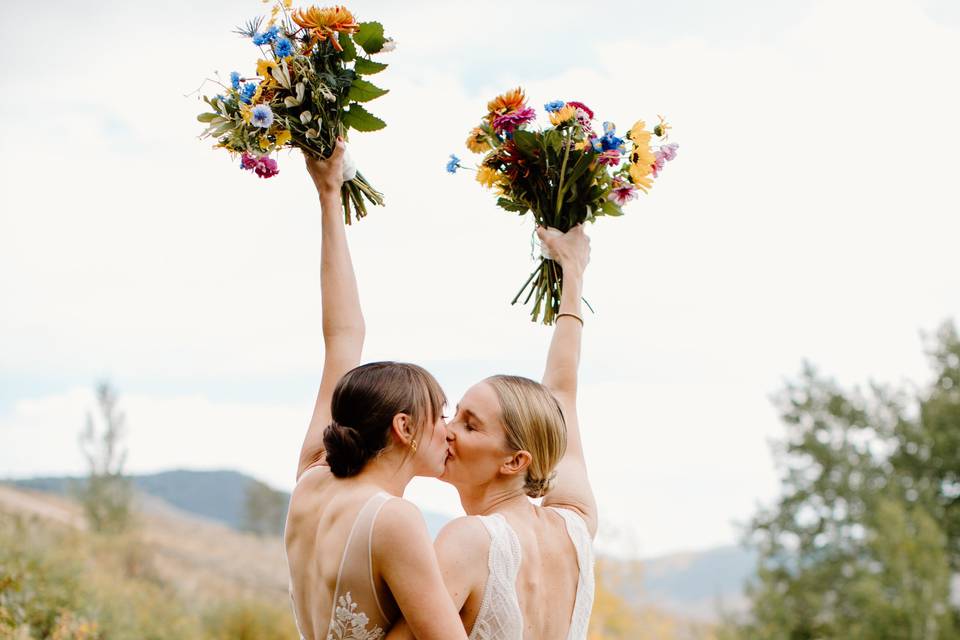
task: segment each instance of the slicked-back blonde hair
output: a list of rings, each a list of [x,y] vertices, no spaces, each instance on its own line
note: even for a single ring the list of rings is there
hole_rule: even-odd
[[[527,468],[524,489],[528,496],[536,498],[544,495],[551,489],[556,475],[555,468],[565,453],[567,441],[566,424],[560,405],[548,389],[540,383],[527,378],[518,376],[496,375],[485,380],[495,391],[500,405],[502,421],[505,427],[507,446],[514,451],[524,450],[530,453],[532,460]]]

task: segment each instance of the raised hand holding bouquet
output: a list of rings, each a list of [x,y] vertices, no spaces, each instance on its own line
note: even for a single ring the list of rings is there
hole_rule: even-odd
[[[267,179],[278,173],[277,161],[269,155],[285,147],[296,147],[313,157],[330,157],[338,137],[347,138],[348,130],[373,131],[386,127],[383,121],[369,113],[362,104],[388,93],[362,77],[382,71],[388,65],[370,59],[372,55],[392,50],[394,42],[384,37],[383,26],[377,22],[357,23],[351,12],[342,6],[292,10],[292,0],[278,0],[267,19],[259,17],[236,31],[242,36],[250,38],[262,55],[256,63],[256,76],[245,76],[232,71],[229,85],[220,83],[225,93],[203,99],[212,110],[198,115],[198,120],[209,125],[201,136],[217,139],[215,146],[240,155],[240,167]],[[351,207],[357,219],[367,214],[365,200],[378,205],[383,205],[383,196],[345,159],[342,198],[346,223],[351,224]]]
[[[667,162],[675,157],[678,145],[667,142],[669,126],[663,119],[649,132],[644,121],[637,121],[623,138],[617,136],[614,124],[606,121],[600,134],[593,129],[593,112],[583,103],[555,101],[544,105],[552,126],[542,129],[535,128],[536,111],[527,105],[523,89],[516,88],[490,101],[483,121],[470,132],[466,145],[471,152],[485,154],[477,169],[477,181],[498,193],[498,206],[521,215],[531,211],[537,226],[552,227],[564,232],[585,221],[594,222],[598,216],[621,216],[623,205],[637,197],[639,191],[647,192]],[[525,305],[533,298],[532,320],[552,324],[558,312],[562,287],[562,269],[543,252],[540,262],[512,302],[516,303],[526,291]],[[463,167],[453,154],[446,168],[451,173]]]

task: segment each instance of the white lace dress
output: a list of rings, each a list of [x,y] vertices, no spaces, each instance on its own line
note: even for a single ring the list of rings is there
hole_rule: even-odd
[[[491,538],[488,560],[489,573],[477,619],[469,636],[469,640],[523,640],[523,618],[516,589],[516,584],[522,557],[519,539],[504,517],[498,513],[487,516],[479,516]],[[594,597],[594,576],[592,540],[585,522],[579,514],[567,509],[548,507],[558,513],[565,521],[567,532],[576,550],[579,569],[578,585],[567,640],[586,640],[588,625]]]
[[[349,534],[340,563],[333,600],[333,605],[326,640],[382,640],[391,622],[383,611],[378,596],[372,573],[372,535],[374,523],[381,508],[392,497],[384,492],[379,492],[370,497],[358,514]],[[301,640],[306,640],[296,615],[296,609],[294,604],[294,617]]]

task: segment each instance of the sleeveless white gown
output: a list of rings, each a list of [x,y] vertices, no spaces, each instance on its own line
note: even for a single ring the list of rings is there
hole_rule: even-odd
[[[372,535],[374,524],[381,508],[392,496],[382,491],[371,496],[360,510],[351,528],[339,567],[326,640],[383,640],[386,630],[392,623],[383,612],[377,593],[372,571]],[[291,596],[294,618],[301,640],[306,640],[297,618],[291,584]]]
[[[489,574],[479,612],[468,640],[523,640],[523,618],[516,589],[516,584],[522,557],[519,539],[505,518],[498,513],[487,516],[478,516],[490,535],[491,541],[488,557]],[[579,569],[578,585],[567,640],[586,640],[590,615],[594,598],[594,562],[591,537],[585,522],[580,515],[571,510],[550,507],[564,519],[568,534],[576,550]]]

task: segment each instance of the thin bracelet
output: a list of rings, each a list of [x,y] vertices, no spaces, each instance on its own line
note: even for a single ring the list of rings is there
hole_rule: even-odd
[[[569,317],[576,319],[580,324],[582,328],[584,326],[584,322],[582,318],[578,315],[573,313],[564,312],[562,313],[558,313],[555,317],[557,320],[564,316]]]

